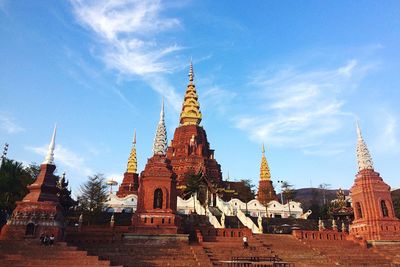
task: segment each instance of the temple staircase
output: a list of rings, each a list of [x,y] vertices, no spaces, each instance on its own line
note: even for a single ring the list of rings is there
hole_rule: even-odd
[[[105,260],[101,260],[96,256],[88,256],[87,251],[78,251],[76,247],[69,247],[65,242],[57,242],[52,246],[45,246],[40,244],[39,240],[20,240],[16,241],[12,240],[0,240],[0,267],[7,267],[11,266],[16,267],[24,267],[28,266],[37,267],[87,267],[110,266],[110,261]]]
[[[92,242],[81,242],[77,245],[79,249],[88,251],[89,255],[95,255],[102,259],[107,259],[114,265],[121,265],[125,267],[142,266],[154,267],[157,266],[174,266],[178,267],[203,266],[211,265],[211,263],[202,251],[195,247],[187,244],[178,243],[174,244],[172,243],[164,244],[161,242],[157,244],[153,243],[149,244],[145,242],[136,243],[132,243],[120,241],[111,242],[107,243],[103,242]]]
[[[242,242],[240,239],[234,240],[214,242],[203,242],[202,245],[205,253],[214,266],[224,265],[224,261],[231,261],[233,257],[274,257],[276,256],[269,247],[264,246],[263,243],[249,236],[249,248],[245,249],[244,250]]]
[[[390,267],[397,266],[393,261],[377,253],[372,249],[368,249],[360,246],[351,241],[343,240],[339,241],[323,240],[302,241],[297,239],[292,235],[266,234],[262,235],[255,235],[255,238],[271,248],[273,252],[277,254],[285,260],[295,262],[297,266],[320,266],[318,267],[327,266],[385,266]]]

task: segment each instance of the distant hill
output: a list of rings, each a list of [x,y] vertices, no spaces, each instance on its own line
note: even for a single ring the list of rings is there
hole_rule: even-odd
[[[325,194],[325,199],[328,204],[331,200],[336,199],[336,194],[339,189],[328,189],[324,190],[319,188],[303,188],[299,189],[295,189],[296,195],[294,200],[299,202],[303,204],[303,209],[305,210],[309,209],[312,204],[314,204],[323,205],[324,199],[324,192]],[[396,199],[400,199],[400,189],[396,189],[391,192],[393,200]],[[347,197],[349,194],[349,190],[345,189],[343,189],[344,192]],[[280,200],[280,193],[278,196]]]
[[[392,196],[392,198],[400,198],[400,188],[398,189],[396,189],[391,192]]]
[[[310,209],[311,205],[313,204],[317,204],[321,207],[324,203],[324,197],[327,204],[328,203],[332,200],[336,198],[336,194],[339,189],[331,189],[309,188],[300,188],[302,189],[297,189],[295,190],[296,194],[294,200],[299,202],[303,204],[303,209],[306,210]],[[343,190],[346,196],[350,195],[349,194],[349,190]]]

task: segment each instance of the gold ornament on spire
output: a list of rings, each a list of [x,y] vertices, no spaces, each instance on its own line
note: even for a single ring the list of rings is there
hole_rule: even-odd
[[[136,148],[136,131],[134,132],[133,143],[132,147],[128,161],[127,168],[127,173],[137,173],[137,165]]]
[[[182,106],[182,110],[180,116],[180,125],[199,125],[201,121],[202,117],[198,100],[198,96],[193,82],[194,78],[193,67],[192,61],[190,64],[189,79],[189,84],[187,85],[187,89],[184,98],[184,102]]]
[[[265,155],[265,151],[264,144],[262,146],[262,157],[260,169],[260,180],[270,180],[271,178],[271,176],[269,168]]]

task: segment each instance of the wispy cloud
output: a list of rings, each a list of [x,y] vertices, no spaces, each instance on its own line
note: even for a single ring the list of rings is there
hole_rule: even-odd
[[[11,114],[4,112],[0,112],[0,128],[1,130],[7,132],[5,133],[12,134],[19,133],[25,131],[25,129],[19,125],[18,124],[16,121],[16,120]]]
[[[229,91],[221,87],[216,85],[211,85],[213,86],[205,86],[205,91],[200,95],[203,100],[204,105],[205,109],[210,110],[215,109],[221,114],[225,114],[227,111],[228,107],[231,102],[237,95],[235,92]]]
[[[60,164],[64,167],[81,172],[85,176],[91,175],[94,173],[91,168],[87,167],[86,164],[85,159],[81,156],[59,144],[55,148],[54,154],[56,164]],[[38,147],[27,147],[25,148],[35,153],[44,157],[47,153],[48,149],[48,144]]]
[[[380,133],[378,137],[375,145],[376,149],[382,152],[387,153],[389,152],[394,153],[399,153],[400,151],[399,145],[400,145],[398,126],[398,121],[396,117],[391,113],[387,111],[382,111],[384,112],[379,112],[379,123],[382,127]]]
[[[3,11],[1,12],[6,13],[6,9],[7,3],[9,1],[5,0],[0,0],[0,11]]]
[[[126,75],[131,75],[142,78],[149,84],[152,89],[165,96],[167,100],[176,108],[176,92],[166,79],[155,81],[152,78],[154,74],[163,74],[170,73],[180,66],[174,56],[175,52],[179,51],[184,48],[165,36],[161,38],[162,33],[182,28],[179,19],[165,17],[161,14],[165,8],[161,1],[155,0],[142,1],[136,0],[121,0],[117,1],[111,0],[71,0],[72,7],[78,21],[84,26],[95,32],[95,42],[100,49],[101,58],[108,68],[116,70],[121,74]]]
[[[272,145],[297,147],[307,154],[321,154],[322,147],[331,154],[341,153],[344,149],[325,145],[324,137],[341,129],[346,118],[353,119],[353,115],[344,108],[346,102],[345,93],[356,88],[363,76],[371,69],[371,65],[363,65],[354,59],[338,67],[327,69],[314,69],[303,71],[292,68],[287,68],[272,72],[257,73],[250,83],[251,87],[257,86],[265,89],[258,93],[257,105],[253,110],[257,115],[246,114],[236,117],[236,127],[248,133],[251,139],[259,142],[263,141]]]

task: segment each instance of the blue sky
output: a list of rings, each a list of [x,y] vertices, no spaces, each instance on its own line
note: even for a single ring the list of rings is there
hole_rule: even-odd
[[[202,125],[206,128],[209,141],[225,177],[229,175],[231,180],[247,178],[258,184],[262,142],[266,147],[266,154],[274,181],[287,180],[298,188],[328,183],[333,188],[351,186],[357,170],[355,151],[356,140],[355,119],[359,119],[364,136],[374,160],[375,168],[392,187],[400,187],[397,168],[400,152],[399,113],[400,85],[400,5],[398,1],[322,1],[295,1],[282,3],[278,1],[195,1],[137,1],[125,0],[20,1],[0,0],[0,143],[9,142],[9,157],[27,163],[42,162],[55,122],[58,126],[57,146],[55,157],[58,173],[66,171],[74,190],[85,181],[87,176],[99,172],[119,180],[125,170],[133,133],[136,128],[139,170],[143,169],[151,150],[162,98],[166,99],[166,121],[169,140],[178,124],[181,105],[186,87],[189,61],[193,59],[196,84],[203,117]]]

